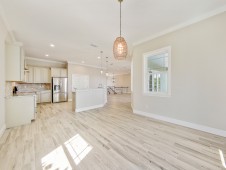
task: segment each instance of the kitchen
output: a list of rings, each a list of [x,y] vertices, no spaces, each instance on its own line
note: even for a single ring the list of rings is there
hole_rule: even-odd
[[[37,113],[40,112],[39,105],[46,103],[52,103],[59,102],[68,101],[67,84],[67,72],[66,63],[62,62],[46,60],[41,60],[33,58],[25,57],[23,48],[21,45],[13,44],[6,44],[6,95],[5,99],[6,109],[6,128],[14,127],[29,123],[37,118]],[[59,82],[60,80],[64,80],[64,87],[62,93],[60,89],[62,85]]]
[[[72,101],[71,108],[73,112],[79,112],[96,108],[103,107],[107,102],[107,76],[100,74],[100,69],[94,67],[76,63],[34,58],[30,57],[25,57],[23,46],[19,43],[6,43],[6,93],[5,101],[6,111],[6,128],[10,128],[28,124],[35,120],[39,112],[41,112],[40,108],[42,104]]]

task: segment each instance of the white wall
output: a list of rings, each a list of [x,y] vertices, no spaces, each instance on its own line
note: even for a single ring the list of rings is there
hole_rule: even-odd
[[[5,98],[4,100],[5,94],[5,46],[6,32],[7,34],[5,26],[1,17],[0,18],[0,136],[1,136],[4,130],[5,126]]]
[[[101,75],[100,73],[100,69],[91,67],[85,66],[74,64],[68,63],[68,95],[69,93],[68,99],[71,100],[72,98],[72,74],[77,74],[88,75],[89,77],[89,88],[98,88],[99,84],[102,84],[104,88],[105,86],[106,88],[106,78],[105,74]]]
[[[226,11],[224,13],[210,18],[177,31],[165,35],[135,47],[133,55],[133,109],[139,111],[146,113],[150,113],[179,120],[222,130],[226,131]],[[171,97],[153,97],[143,95],[142,64],[143,54],[167,46],[172,46],[172,58]]]

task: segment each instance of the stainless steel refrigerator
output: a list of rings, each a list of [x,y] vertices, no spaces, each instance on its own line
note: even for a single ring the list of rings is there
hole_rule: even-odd
[[[53,103],[60,102],[64,102],[68,100],[68,78],[64,78],[52,77],[52,101]]]

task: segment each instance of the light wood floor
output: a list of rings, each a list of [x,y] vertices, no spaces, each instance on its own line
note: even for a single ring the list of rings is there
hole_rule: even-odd
[[[32,124],[11,129],[6,131],[0,140],[0,170],[41,169],[51,169],[55,170],[59,169],[98,170],[118,169],[127,170],[150,169],[154,170],[165,169],[171,170],[178,169],[195,170],[209,169],[213,170],[224,169],[220,158],[219,149],[225,156],[226,152],[226,138],[224,138],[194,130],[136,115],[131,112],[129,95],[113,95],[109,98],[109,102],[106,107],[78,113],[72,113],[71,108],[71,103],[49,104],[41,105],[41,110],[36,121],[32,122]]]

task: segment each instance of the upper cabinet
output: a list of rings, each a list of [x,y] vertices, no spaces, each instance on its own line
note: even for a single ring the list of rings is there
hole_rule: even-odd
[[[51,77],[67,77],[67,69],[61,68],[51,68]]]
[[[51,83],[50,76],[50,70],[49,68],[35,67],[34,68],[34,83]]]
[[[34,81],[34,76],[33,73],[34,75],[33,71],[34,73],[33,69],[34,71],[33,67],[29,66],[27,66],[27,69],[29,70],[26,70],[25,75],[25,82],[28,83],[33,83]]]
[[[26,71],[25,75],[25,79],[27,83],[51,83],[50,70],[50,68],[38,67],[36,67],[28,66],[28,71]]]
[[[17,45],[7,44],[6,44],[5,48],[6,62],[5,60],[6,66],[6,81],[25,81],[24,70],[24,52],[22,47]]]

